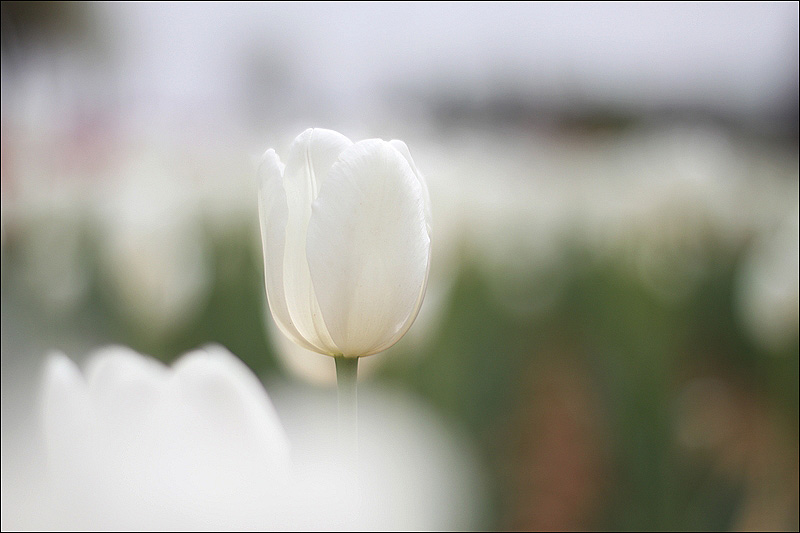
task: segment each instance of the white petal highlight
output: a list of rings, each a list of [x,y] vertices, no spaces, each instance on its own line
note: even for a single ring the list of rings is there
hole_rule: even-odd
[[[406,159],[418,180],[422,189],[425,206],[425,219],[429,238],[431,237],[432,217],[430,195],[426,180],[414,162],[406,143],[401,140],[394,139],[388,142]],[[404,326],[395,337],[386,342],[383,346],[380,347],[375,351],[379,352],[389,348],[407,332],[413,324],[418,314],[427,290],[427,283],[430,271],[430,261],[431,255],[429,254],[428,264],[424,283],[420,291],[414,310]]]
[[[406,143],[400,140],[395,139],[388,142],[407,160],[407,161],[418,180],[422,189],[425,206],[425,214],[429,238],[431,234],[431,222],[432,218],[431,209],[431,201],[429,191],[426,180],[419,170],[414,162]]]
[[[283,184],[284,166],[274,150],[270,149],[264,155],[258,170],[258,180],[259,210],[264,260],[266,292],[273,317],[281,331],[295,342],[308,349],[318,351],[318,347],[311,345],[298,331],[291,319],[284,289],[284,270],[286,231],[288,216],[287,200]]]
[[[359,142],[342,152],[320,188],[308,227],[306,250],[311,277],[327,328],[339,352],[347,356],[363,356],[378,352],[398,340],[416,312],[428,273],[430,250],[425,195],[421,182],[404,155],[389,143],[374,139]]]
[[[373,350],[373,353],[378,353],[389,348],[407,333],[417,318],[427,291],[427,286],[430,270],[430,254],[429,252],[427,266],[423,283],[418,294],[416,302],[412,311],[406,321],[397,332],[381,345],[377,348]],[[430,234],[430,226],[428,226],[429,236]]]
[[[328,175],[329,171],[341,152],[352,145],[351,141],[337,132],[323,129],[309,129],[299,135],[290,148],[283,180],[288,210],[283,271],[284,289],[288,312],[292,322],[299,333],[317,352],[331,354],[336,352],[336,347],[323,320],[311,280],[306,254],[306,235],[311,214],[311,206]]]

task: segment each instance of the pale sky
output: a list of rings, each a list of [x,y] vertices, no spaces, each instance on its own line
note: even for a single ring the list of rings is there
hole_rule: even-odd
[[[57,86],[102,93],[103,77],[108,77],[125,106],[138,115],[148,106],[212,114],[247,114],[249,102],[261,102],[292,115],[311,109],[347,115],[389,102],[394,91],[453,93],[479,101],[507,90],[543,102],[579,101],[635,108],[702,106],[738,116],[774,110],[775,102],[796,95],[798,74],[798,3],[787,3],[231,3],[133,3],[90,3],[111,62],[99,66],[75,49],[68,54],[73,78]]]
[[[242,62],[236,58],[250,47],[272,54],[295,70],[299,82],[311,92],[324,91],[359,98],[386,84],[424,85],[433,82],[458,84],[477,93],[504,73],[535,90],[547,91],[571,83],[602,98],[701,100],[720,98],[734,105],[760,105],[797,76],[798,3],[630,3],[574,4],[550,3],[472,4],[444,3],[384,4],[294,4],[205,4],[116,3],[99,5],[118,41],[123,67],[144,86],[167,92],[220,92]]]

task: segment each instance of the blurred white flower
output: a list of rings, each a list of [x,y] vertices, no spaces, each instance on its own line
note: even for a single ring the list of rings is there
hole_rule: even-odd
[[[738,306],[740,315],[755,340],[763,347],[771,351],[780,352],[798,341],[798,308],[800,300],[800,210],[796,204],[794,209],[789,210],[777,230],[770,235],[766,235],[758,239],[744,260],[739,280]],[[797,203],[797,192],[793,196]]]
[[[92,355],[83,373],[63,354],[52,355],[46,364],[43,392],[43,424],[53,502],[55,527],[127,527],[142,528],[175,527],[187,524],[220,526],[238,515],[244,528],[255,510],[272,504],[287,487],[290,464],[288,440],[258,379],[235,357],[223,348],[213,346],[185,355],[170,368],[124,347],[109,347]]]
[[[325,408],[330,404],[326,395],[295,394],[282,388],[282,424],[259,380],[236,357],[217,345],[184,355],[171,367],[123,347],[109,347],[92,354],[82,370],[62,353],[48,357],[42,389],[42,424],[44,443],[34,442],[25,447],[31,457],[4,457],[4,465],[18,472],[13,482],[3,478],[3,529],[254,529],[287,530],[460,529],[473,526],[480,513],[475,492],[477,473],[466,442],[444,431],[445,425],[423,406],[397,394],[365,389],[363,452],[360,457],[358,478],[346,470],[331,445],[336,439],[336,428]],[[46,455],[43,461],[35,451],[42,448]],[[292,437],[291,450],[284,426]]]
[[[303,348],[327,355],[366,356],[385,350],[399,340],[410,327],[418,313],[425,293],[431,254],[430,202],[426,183],[414,164],[407,147],[402,141],[371,139],[354,143],[339,133],[323,129],[308,129],[294,140],[284,166],[272,148],[265,153],[259,171],[259,199],[267,294],[273,317],[282,331]]]
[[[203,305],[209,293],[213,272],[195,184],[166,156],[153,151],[133,154],[114,179],[107,184],[106,194],[98,210],[103,239],[101,250],[101,272],[120,303],[120,312],[144,333],[156,337],[186,323],[203,310]]]

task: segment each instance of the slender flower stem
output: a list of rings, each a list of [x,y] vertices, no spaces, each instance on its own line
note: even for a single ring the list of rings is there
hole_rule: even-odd
[[[338,391],[338,408],[339,438],[342,448],[350,450],[353,454],[357,453],[358,447],[357,385],[357,378],[358,358],[335,356]]]

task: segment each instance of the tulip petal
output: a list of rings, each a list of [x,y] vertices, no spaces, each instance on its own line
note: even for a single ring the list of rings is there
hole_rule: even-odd
[[[413,319],[426,279],[430,255],[430,240],[426,223],[424,190],[404,155],[390,144],[377,138],[360,142],[343,151],[333,166],[316,199],[308,229],[307,250],[310,272],[326,325],[340,352],[346,356],[370,355],[396,342]]]
[[[96,414],[98,422],[104,430],[104,438],[117,444],[129,442],[141,435],[152,433],[154,419],[161,411],[169,373],[168,369],[163,363],[151,358],[146,358],[128,347],[120,346],[110,346],[97,350],[87,361],[84,372]]]
[[[323,129],[308,129],[296,138],[289,151],[283,180],[288,210],[283,270],[284,288],[288,312],[292,322],[300,335],[313,345],[313,350],[321,353],[332,354],[337,351],[322,316],[311,279],[306,254],[306,235],[311,214],[311,207],[332,166],[341,152],[352,145],[351,141],[337,132]]]
[[[406,159],[418,180],[422,189],[425,203],[425,217],[428,236],[431,237],[432,216],[430,195],[426,180],[419,170],[414,162],[406,143],[401,140],[394,139],[388,142]],[[413,323],[420,310],[426,291],[430,268],[430,254],[424,283],[420,291],[414,310],[411,315],[410,318],[399,333],[397,338],[404,336]],[[396,340],[396,339],[376,349],[377,353],[390,347]]]
[[[235,450],[240,456],[248,459],[261,458],[265,464],[258,466],[283,467],[290,463],[289,443],[275,410],[262,384],[249,368],[226,349],[218,345],[209,345],[181,357],[173,366],[172,385],[179,397],[185,421],[184,428],[203,436],[213,435],[228,451]],[[275,472],[271,469],[262,470],[260,475]]]
[[[404,336],[413,324],[421,308],[426,292],[430,269],[430,253],[429,255],[424,280],[411,313],[405,322],[394,336],[390,338],[383,344],[373,350],[372,353],[378,353],[387,349],[396,343],[401,338]],[[428,226],[428,233],[430,236],[430,226]]]
[[[71,459],[76,457],[80,459],[91,458],[90,446],[94,445],[95,416],[86,382],[76,364],[65,355],[59,352],[49,354],[46,364],[42,389],[42,408],[44,436],[50,460],[60,465],[69,464]],[[74,435],[83,435],[82,439],[76,440]]]
[[[265,271],[265,285],[270,308],[274,319],[281,331],[295,342],[310,350],[319,351],[320,348],[309,344],[298,331],[292,321],[288,308],[285,294],[283,273],[284,269],[285,246],[288,211],[286,195],[283,184],[284,167],[274,150],[270,149],[264,155],[258,171],[259,181],[259,209]]]
[[[407,161],[418,180],[421,186],[425,203],[425,213],[428,235],[431,236],[431,221],[432,217],[431,212],[431,203],[429,191],[425,178],[419,171],[411,156],[410,151],[405,142],[395,139],[388,142],[407,160]]]

